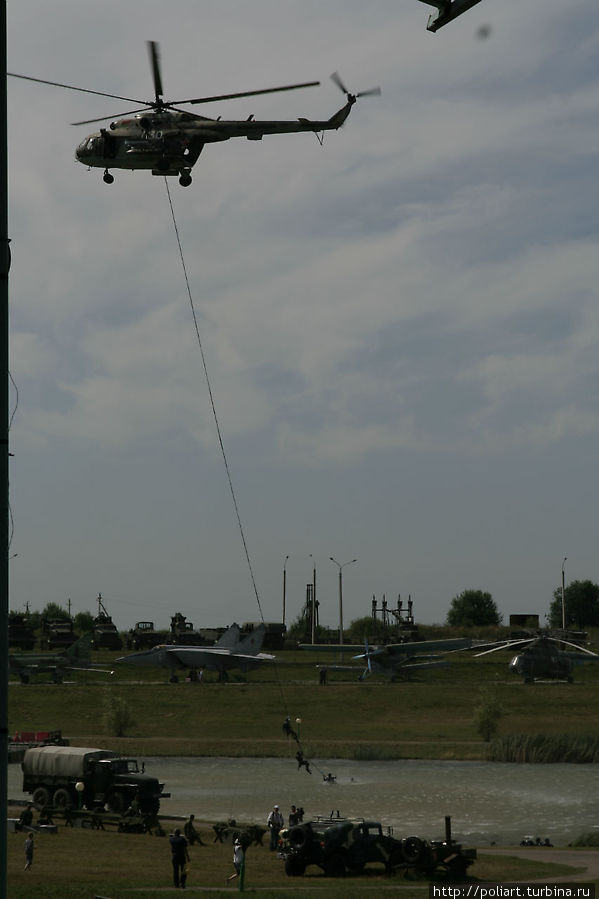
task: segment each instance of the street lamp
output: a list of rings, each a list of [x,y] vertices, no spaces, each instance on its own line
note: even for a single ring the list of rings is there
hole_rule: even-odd
[[[342,574],[342,570],[344,567],[357,561],[357,558],[344,563],[338,563],[333,557],[329,557],[331,561],[338,566],[339,590],[339,646],[343,647],[343,597]]]
[[[286,566],[289,556],[290,555],[286,555],[284,562],[283,571],[283,597],[282,620],[282,624],[285,625],[286,611]]]
[[[568,557],[564,557],[562,565],[561,574],[562,581],[561,582],[561,594],[562,616],[562,629],[565,630],[566,628],[565,601],[565,578],[564,567]]]

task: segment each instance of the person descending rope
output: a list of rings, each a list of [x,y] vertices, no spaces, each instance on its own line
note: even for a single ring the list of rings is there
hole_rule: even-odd
[[[300,749],[296,754],[296,759],[298,763],[298,771],[301,767],[305,767],[308,774],[312,773],[309,766],[310,764],[308,760],[304,758],[303,752]]]
[[[291,717],[287,716],[282,726],[282,728],[288,739],[291,735],[296,742],[299,742],[298,734],[293,729],[291,726],[290,718]]]

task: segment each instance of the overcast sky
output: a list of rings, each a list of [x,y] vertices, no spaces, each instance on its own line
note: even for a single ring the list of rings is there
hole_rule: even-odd
[[[425,31],[431,8],[415,0],[127,0],[8,3],[8,70],[134,98],[154,97],[145,40],[160,41],[165,99],[206,96],[319,78],[321,87],[204,106],[201,113],[228,118],[328,118],[346,101],[328,76],[337,69],[352,92],[381,85],[382,96],[359,99],[342,131],[326,133],[323,148],[311,133],[207,146],[194,169],[192,187],[169,183],[222,435],[261,606],[266,620],[280,620],[286,556],[288,623],[299,614],[315,566],[321,623],[338,625],[338,563],[357,561],[343,568],[344,622],[371,612],[371,600],[413,599],[417,622],[444,622],[453,596],[470,587],[490,591],[506,623],[511,612],[546,614],[565,562],[566,581],[599,578],[597,547],[599,184],[599,25],[595,0],[486,0],[434,35]],[[11,372],[19,392],[11,430],[11,610],[40,609],[49,601],[95,612],[98,592],[120,629],[147,618],[164,628],[177,610],[199,627],[260,618],[216,431],[163,179],[146,172],[117,172],[112,186],[74,160],[75,146],[98,126],[71,127],[72,121],[127,112],[128,104],[9,78]]]

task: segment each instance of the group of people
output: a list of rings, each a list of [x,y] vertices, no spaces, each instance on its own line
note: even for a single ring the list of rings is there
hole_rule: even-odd
[[[276,851],[278,847],[278,841],[280,832],[285,826],[284,818],[280,810],[279,805],[275,804],[267,819],[267,824],[270,834],[270,851]],[[303,819],[304,813],[303,808],[298,808],[292,804],[288,819],[288,824],[289,828],[301,823]]]

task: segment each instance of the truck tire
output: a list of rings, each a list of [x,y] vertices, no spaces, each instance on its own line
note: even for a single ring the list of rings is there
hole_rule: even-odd
[[[306,865],[304,859],[296,855],[289,855],[285,861],[285,871],[287,875],[291,877],[296,876],[301,876],[305,873]]]
[[[33,803],[38,811],[50,804],[50,791],[44,786],[37,786],[33,792],[32,799]]]
[[[65,788],[59,788],[54,792],[53,799],[53,806],[58,809],[62,810],[72,808],[74,804],[69,790]]]
[[[405,861],[409,864],[416,864],[422,859],[424,850],[423,842],[417,837],[410,837],[402,840],[402,850]]]
[[[125,795],[119,791],[115,791],[108,796],[107,801],[108,808],[115,814],[123,814],[128,806]]]
[[[324,864],[324,872],[326,876],[333,877],[343,877],[345,873],[346,867],[345,859],[342,853],[336,852],[326,860]]]

